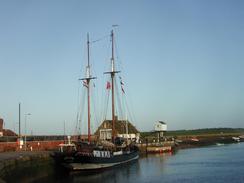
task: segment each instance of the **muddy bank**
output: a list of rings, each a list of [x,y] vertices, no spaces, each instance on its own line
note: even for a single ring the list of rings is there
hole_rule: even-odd
[[[226,136],[215,135],[217,136],[211,135],[203,135],[199,136],[182,136],[169,139],[171,140],[167,140],[160,142],[153,142],[147,143],[137,144],[140,150],[140,154],[155,153],[162,153],[173,152],[176,150],[188,148],[194,148],[207,146],[218,145],[230,144],[233,143],[244,142],[244,138],[235,137],[231,136],[225,135]],[[238,142],[236,138],[240,138],[238,140]]]
[[[220,145],[227,144],[235,143],[239,142],[235,140],[231,137],[233,136],[207,136],[203,137],[205,136],[201,136],[199,137],[185,138],[177,139],[175,142],[175,146],[177,149],[192,148],[208,146],[215,145]],[[244,141],[241,137],[240,142],[242,142]]]

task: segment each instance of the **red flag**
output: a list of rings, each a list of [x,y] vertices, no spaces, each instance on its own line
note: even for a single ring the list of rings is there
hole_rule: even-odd
[[[111,87],[111,85],[109,81],[107,81],[106,89],[110,89]]]

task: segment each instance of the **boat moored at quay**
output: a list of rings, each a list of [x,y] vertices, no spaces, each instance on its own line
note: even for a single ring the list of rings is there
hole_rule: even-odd
[[[87,57],[86,76],[79,80],[83,80],[83,85],[86,89],[87,95],[87,127],[88,125],[87,134],[88,134],[87,139],[89,141],[82,141],[78,139],[77,141],[73,142],[69,139],[67,144],[60,144],[59,151],[54,153],[53,157],[58,164],[72,171],[78,170],[81,171],[89,171],[103,169],[108,168],[129,162],[135,160],[139,159],[139,149],[136,145],[134,141],[121,137],[117,136],[116,132],[115,127],[118,122],[117,117],[115,113],[115,83],[115,76],[121,71],[117,71],[115,67],[114,46],[114,31],[112,30],[110,35],[111,39],[112,47],[111,45],[112,50],[111,63],[111,71],[103,73],[110,75],[110,80],[107,84],[106,89],[111,89],[111,115],[112,119],[110,121],[111,130],[109,136],[111,136],[110,140],[104,139],[100,139],[95,142],[91,140],[91,127],[90,96],[90,81],[97,78],[91,75],[90,56],[90,46],[89,35],[87,35]],[[125,93],[124,92],[123,87],[121,92]],[[128,125],[126,121],[124,125]],[[128,126],[127,131],[128,133]]]

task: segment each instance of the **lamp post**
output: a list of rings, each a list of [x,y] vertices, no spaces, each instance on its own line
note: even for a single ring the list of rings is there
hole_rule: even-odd
[[[27,116],[32,114],[28,113],[26,114],[25,115],[25,152],[27,149],[27,142],[26,144],[27,140],[26,142],[27,131],[26,126],[27,120]]]

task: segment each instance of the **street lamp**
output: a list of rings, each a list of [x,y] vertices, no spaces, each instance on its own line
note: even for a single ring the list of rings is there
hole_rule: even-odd
[[[27,149],[27,142],[26,144],[27,140],[26,142],[27,131],[26,129],[27,117],[28,115],[32,115],[30,113],[26,113],[28,114],[25,114],[25,152]]]

